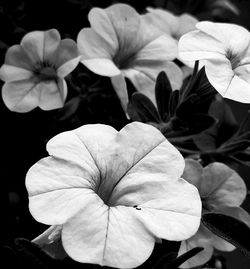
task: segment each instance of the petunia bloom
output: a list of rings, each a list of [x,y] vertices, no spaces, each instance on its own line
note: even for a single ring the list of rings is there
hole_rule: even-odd
[[[174,89],[180,88],[182,81],[182,71],[171,61],[176,58],[178,50],[174,39],[158,30],[144,20],[144,17],[139,15],[133,8],[128,5],[122,4],[115,4],[105,9],[97,8],[93,8],[90,12],[88,16],[91,28],[85,28],[81,30],[78,36],[77,41],[82,58],[81,61],[85,66],[95,73],[104,76],[111,77],[111,81],[125,111],[127,107],[128,97],[124,76],[130,79],[138,91],[142,92],[155,102],[154,91],[155,80],[159,72],[164,70],[167,74],[171,82]]]
[[[61,133],[50,140],[46,146],[50,156],[43,159],[29,169],[26,179],[26,185],[29,195],[29,208],[32,215],[37,221],[50,225],[62,225],[61,240],[66,253],[75,260],[84,263],[91,263],[121,268],[133,268],[141,264],[150,256],[156,240],[160,238],[177,241],[186,239],[193,235],[199,227],[201,212],[201,201],[196,187],[180,178],[184,168],[184,159],[174,146],[172,146],[156,128],[142,123],[134,122],[124,127],[120,132],[109,126],[100,124],[86,125],[72,131]]]
[[[0,70],[0,79],[5,81],[2,90],[2,97],[5,104],[10,110],[17,112],[28,112],[37,107],[39,107],[44,110],[52,110],[63,106],[67,95],[67,86],[64,77],[74,70],[80,60],[77,45],[73,40],[69,39],[62,40],[59,33],[55,28],[47,31],[34,31],[25,35],[21,41],[20,45],[15,45],[9,48],[5,57],[5,61]]]
[[[174,39],[179,40],[182,35],[187,33],[193,30],[195,30],[195,26],[198,22],[198,20],[193,16],[187,13],[182,14],[178,16],[166,10],[158,8],[152,8],[148,7],[147,9],[148,13],[145,15],[148,21],[163,32],[168,34],[174,38]]]
[[[197,30],[188,33],[181,38],[179,42],[179,57],[186,62],[200,60],[205,66],[206,73],[209,81],[214,87],[223,97],[244,103],[250,103],[250,33],[244,28],[235,24],[219,23],[205,21],[197,24],[196,25]]]
[[[204,168],[196,161],[191,159],[186,159],[185,163],[186,163],[183,177],[198,188],[202,202],[202,212],[215,212],[224,214],[239,219],[249,225],[250,223],[250,215],[242,208],[240,206],[243,202],[246,196],[247,188],[242,178],[233,170],[224,164],[217,162],[210,164]],[[201,223],[198,232],[192,237],[182,242],[179,252],[181,254],[195,247],[202,247],[205,249],[183,264],[181,267],[184,268],[196,267],[205,263],[211,258],[214,248],[223,251],[231,251],[235,249],[235,247],[221,238],[217,236],[210,231]]]

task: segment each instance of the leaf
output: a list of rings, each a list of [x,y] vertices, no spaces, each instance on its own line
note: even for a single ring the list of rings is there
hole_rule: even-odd
[[[140,118],[142,122],[153,122],[160,123],[161,121],[160,116],[154,105],[149,98],[144,95],[144,94],[137,92],[132,95],[132,100],[131,104],[132,104],[134,110],[136,111]]]
[[[248,140],[242,140],[238,141],[226,144],[227,145],[223,145],[216,151],[222,154],[232,154],[237,153],[243,151],[250,146],[250,141]]]
[[[159,73],[159,74],[156,81],[155,92],[156,101],[159,113],[161,117],[164,121],[167,119],[167,115],[169,110],[169,102],[170,96],[172,92],[172,88],[169,80],[165,72],[163,71]]]
[[[192,249],[176,258],[174,254],[175,253],[169,253],[164,256],[163,257],[157,264],[157,265],[152,268],[155,269],[178,269],[181,264],[182,264],[196,255],[204,249],[201,247],[197,247],[193,249]]]
[[[242,134],[246,132],[249,132],[250,128],[250,109],[247,113],[246,117],[245,117],[241,123],[239,128],[237,132],[238,134]]]
[[[207,213],[202,216],[202,223],[211,231],[218,236],[222,238],[237,247],[242,253],[250,258],[250,229],[246,224],[239,220],[229,216],[217,213]]]
[[[170,96],[169,103],[169,113],[170,117],[173,117],[175,115],[176,109],[179,103],[180,94],[179,90],[174,90]]]

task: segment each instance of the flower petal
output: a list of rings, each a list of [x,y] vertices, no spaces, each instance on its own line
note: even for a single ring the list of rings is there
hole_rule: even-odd
[[[182,268],[191,268],[199,266],[204,264],[208,261],[209,261],[212,256],[213,252],[213,247],[210,242],[210,232],[202,225],[201,225],[198,232],[192,237],[182,242],[179,250],[178,255],[179,256],[196,247],[203,247],[204,249],[199,253],[195,255],[195,256],[188,260],[179,267]]]
[[[82,56],[81,61],[85,66],[93,72],[101,75],[111,77],[119,75],[121,72],[113,62],[111,59],[113,53],[108,45],[105,40],[91,29],[87,28],[82,30],[81,30],[77,38],[77,42],[80,52]]]
[[[22,80],[31,78],[33,74],[32,73],[32,72],[26,69],[23,69],[23,68],[10,65],[5,64],[1,66],[0,71],[0,79],[6,82],[14,81],[18,80]]]
[[[121,206],[114,208],[109,208],[105,206],[101,206],[90,200],[82,212],[73,218],[63,227],[62,238],[63,244],[66,251],[74,260],[86,263],[96,263],[105,266],[109,266],[117,268],[134,268],[143,263],[150,255],[153,249],[155,239],[145,228],[142,223],[136,220],[133,209]]]
[[[57,73],[58,77],[63,78],[73,71],[77,66],[80,60],[81,56],[79,56],[75,58],[66,62],[57,69]]]
[[[88,15],[88,18],[92,29],[101,37],[105,40],[105,42],[110,49],[110,55],[114,56],[114,52],[118,49],[119,45],[118,40],[117,33],[114,28],[117,22],[120,21],[120,18],[114,22],[111,15],[109,18],[109,14],[105,10],[100,8],[94,8],[92,9],[91,9]]]
[[[226,93],[221,93],[224,98],[227,98],[238,102],[245,103],[250,103],[250,83],[245,79],[249,80],[249,72],[248,76],[244,75],[245,76],[240,76],[234,75],[228,87],[225,92]]]
[[[173,155],[169,155],[168,166],[165,162],[161,164],[157,156],[157,150],[154,150],[127,173],[123,180],[118,183],[115,188],[109,202],[112,206],[122,204],[128,206],[135,206],[134,210],[138,212],[137,217],[156,238],[160,238],[168,240],[180,241],[189,238],[196,233],[200,225],[201,205],[199,193],[195,187],[182,179],[176,179],[176,171],[169,166],[175,167],[175,163]],[[151,174],[147,172],[146,167],[154,166],[154,163],[158,163],[158,171]],[[159,151],[164,151],[164,146],[158,148]],[[176,164],[177,170],[180,170]],[[167,169],[169,170],[167,175]]]
[[[128,98],[127,87],[125,79],[122,74],[119,75],[111,78],[111,80],[112,84],[116,93],[119,98],[123,109],[125,113],[127,112]]]
[[[186,34],[181,37],[178,44],[179,52],[179,56],[181,60],[188,61],[193,61],[205,59],[209,59],[211,58],[216,59],[219,57],[226,58],[226,51],[225,46],[221,41],[220,43],[220,39],[218,40],[198,30],[196,30]]]
[[[24,36],[21,42],[22,47],[33,61],[33,63],[42,62],[49,60],[56,50],[60,42],[60,36],[59,32],[55,29],[50,29],[52,30],[44,31],[34,31],[29,33]]]
[[[200,188],[201,181],[203,170],[203,168],[200,163],[192,159],[185,159],[185,168],[182,177],[184,179],[198,188],[198,191]]]
[[[33,70],[33,59],[29,57],[29,56],[23,48],[19,45],[16,45],[12,46],[8,49],[6,54],[5,57],[5,64],[8,65],[17,67],[25,69],[31,71]]]
[[[112,49],[106,41],[98,34],[92,29],[90,28],[83,28],[79,33],[77,39],[77,43],[80,53],[82,56],[82,60],[97,59],[102,58],[111,60],[114,56],[116,52],[112,50]]]
[[[26,80],[22,80],[18,81],[8,82],[3,85],[2,92],[2,97],[5,104],[11,111],[20,112],[22,112],[21,113],[30,111],[39,105],[39,98],[40,94],[37,90],[37,82],[33,80],[29,79]]]
[[[144,94],[156,105],[155,94],[155,85],[156,79],[158,75],[161,71],[165,71],[170,81],[172,89],[179,89],[181,86],[183,81],[182,80],[183,74],[179,67],[175,64],[171,62],[167,61],[141,61],[143,60],[135,62],[133,69],[131,68],[126,70],[122,70],[125,76],[129,78],[132,82],[138,91]]]
[[[88,197],[92,197],[95,192],[91,189],[96,187],[97,181],[95,174],[92,174],[86,169],[79,167],[78,162],[73,159],[67,164],[64,160],[68,158],[67,150],[72,149],[69,145],[69,149],[65,148],[64,152],[67,154],[63,160],[56,157],[48,157],[41,160],[31,167],[28,172],[26,178],[26,186],[29,193],[29,209],[32,215],[36,220],[45,224],[56,225],[64,224],[64,223],[81,209]],[[81,151],[81,160],[86,161],[86,167],[94,170],[98,176],[98,171],[93,163],[92,164],[91,156],[87,155],[83,148]],[[76,137],[73,136],[74,142],[80,144]],[[96,200],[100,199],[96,194]],[[76,145],[71,142],[72,147]],[[76,159],[73,153],[71,156]],[[54,169],[55,166],[58,169]]]
[[[233,170],[227,166],[221,163],[212,163],[204,168],[203,174],[200,191],[201,197],[206,197],[206,203],[213,208],[217,209],[222,206],[240,206],[245,198],[246,196],[246,186],[242,178]]]
[[[56,68],[58,68],[67,63],[73,60],[78,60],[79,54],[78,48],[77,45],[74,40],[69,39],[66,39],[62,40],[57,48],[51,58],[51,62],[53,63]],[[74,69],[73,67],[72,71]]]
[[[203,21],[196,24],[196,28],[213,38],[220,41],[224,46],[224,49],[226,53],[228,48],[231,51],[233,55],[238,55],[244,53],[247,48],[249,47],[250,39],[250,34],[248,30],[243,27],[242,26],[230,23],[215,23],[207,21]]]
[[[137,41],[141,39],[142,31],[139,31],[141,21],[140,16],[135,9],[128,5],[124,4],[115,4],[105,9],[110,21],[113,26],[116,33],[119,44],[119,50],[122,52],[128,51],[132,51],[136,52],[139,48],[138,46],[142,43]],[[104,29],[100,28],[100,32]],[[99,31],[98,32],[100,35]]]
[[[46,110],[50,110],[59,108],[63,107],[66,98],[67,92],[67,88],[66,84],[64,80],[62,80],[57,83],[54,81],[49,81],[45,82],[41,81],[38,85],[38,89],[36,90],[40,91],[39,106],[41,109]]]
[[[167,35],[162,35],[145,45],[136,55],[136,57],[135,61],[146,60],[164,61],[168,60],[172,60],[176,58],[178,53],[178,50],[176,41],[171,37]]]

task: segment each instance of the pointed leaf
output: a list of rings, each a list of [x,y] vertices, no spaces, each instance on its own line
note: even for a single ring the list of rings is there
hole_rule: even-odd
[[[229,216],[217,213],[207,213],[202,216],[202,223],[211,231],[218,236],[222,238],[237,247],[242,253],[250,258],[250,228],[243,222],[239,220]]]
[[[175,114],[177,107],[179,103],[180,94],[179,90],[174,90],[170,96],[169,103],[169,113],[170,117],[173,117]]]
[[[144,95],[145,94],[139,93],[137,92],[132,95],[132,103],[133,107],[136,111],[138,115],[139,115],[143,122],[155,122],[160,123],[161,121],[159,114],[154,105],[149,98]]]
[[[166,120],[169,109],[169,102],[170,96],[172,92],[172,88],[169,80],[165,72],[163,71],[159,73],[159,74],[156,81],[155,91],[156,101],[158,109],[160,115],[163,120]]]

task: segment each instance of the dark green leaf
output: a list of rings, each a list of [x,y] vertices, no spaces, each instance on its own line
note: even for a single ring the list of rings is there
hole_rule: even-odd
[[[179,90],[174,90],[171,95],[169,101],[169,113],[170,117],[173,117],[175,115],[176,109],[179,103],[180,94]]]
[[[176,258],[174,254],[173,253],[169,253],[162,257],[160,261],[152,268],[154,269],[178,269],[181,264],[182,264],[196,255],[204,249],[200,247],[197,247],[187,252]]]
[[[250,111],[248,111],[246,116],[242,122],[241,123],[239,128],[237,132],[239,134],[244,134],[245,132],[249,132],[250,128]]]
[[[237,153],[243,151],[250,146],[250,141],[248,140],[241,140],[231,143],[227,143],[225,146],[224,144],[219,148],[218,148],[217,152],[219,152],[223,154],[232,154]]]
[[[164,122],[167,118],[167,116],[169,109],[169,102],[170,96],[172,92],[172,88],[169,80],[165,72],[163,71],[159,73],[159,74],[156,81],[155,92],[156,101],[158,109],[160,115]]]
[[[144,95],[144,94],[137,92],[132,95],[132,99],[131,103],[133,108],[136,112],[137,114],[140,118],[142,122],[153,122],[160,123],[161,121],[159,114],[154,105],[149,98]],[[133,119],[132,116],[134,115],[130,114],[131,118]]]
[[[250,258],[250,228],[246,224],[239,220],[229,216],[217,213],[207,213],[202,216],[202,223],[211,231],[218,236],[222,238],[237,247],[244,254]]]

